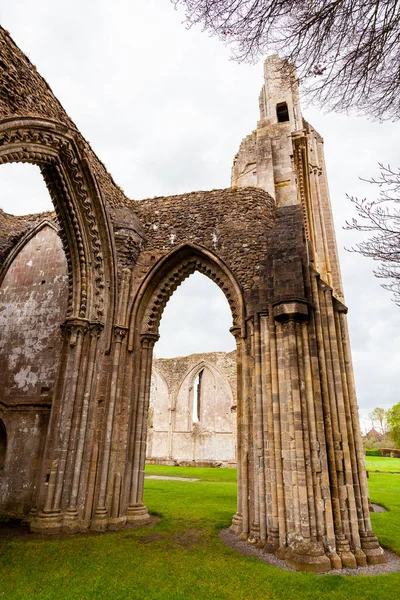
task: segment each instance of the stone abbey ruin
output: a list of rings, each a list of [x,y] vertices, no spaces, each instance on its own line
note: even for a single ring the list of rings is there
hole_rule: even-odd
[[[148,420],[146,458],[148,463],[186,466],[213,466],[236,467],[236,436],[237,424],[236,419],[237,405],[236,382],[236,352],[222,352],[206,353],[168,359],[154,359],[150,393]]]
[[[0,163],[18,162],[38,165],[53,201],[55,212],[21,217],[0,213],[0,513],[25,518],[33,532],[46,533],[114,530],[149,519],[143,492],[153,351],[164,306],[181,282],[197,270],[212,279],[223,290],[232,312],[232,333],[236,341],[238,498],[231,528],[238,536],[279,556],[296,569],[318,572],[386,561],[371,527],[366,478],[340,272],[320,135],[302,117],[294,72],[286,74],[277,56],[266,60],[257,129],[244,139],[234,162],[231,188],[137,201],[126,198],[37,71],[4,30],[0,28]]]

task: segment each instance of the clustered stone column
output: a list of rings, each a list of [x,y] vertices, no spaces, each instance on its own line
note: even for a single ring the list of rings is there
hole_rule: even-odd
[[[94,374],[99,338],[104,326],[99,322],[91,322],[82,318],[70,318],[62,325],[63,335],[63,344],[61,365],[49,427],[49,433],[45,450],[45,457],[37,512],[32,515],[30,526],[32,531],[56,533],[62,530],[72,533],[78,531],[82,517],[78,513],[78,502],[84,502],[78,493],[81,489],[83,497],[89,475],[84,458],[85,440],[93,434],[93,425],[89,425],[95,410],[94,397],[96,388]]]
[[[385,562],[385,555],[371,529],[368,505],[368,495],[346,321],[345,307],[333,298],[332,290],[313,272],[311,279],[313,305],[298,301],[283,302],[270,306],[268,312],[247,321],[245,339],[236,331],[238,352],[238,509],[230,528],[247,541],[275,554],[296,569],[318,572]]]
[[[138,362],[139,369],[135,389],[136,400],[132,417],[131,446],[133,456],[132,465],[132,470],[130,474],[130,481],[129,502],[127,510],[127,519],[128,523],[144,522],[149,519],[147,508],[143,505],[143,494],[144,474],[146,453],[147,419],[149,405],[151,380],[153,349],[154,345],[158,338],[158,334],[148,333],[140,336],[140,358]]]

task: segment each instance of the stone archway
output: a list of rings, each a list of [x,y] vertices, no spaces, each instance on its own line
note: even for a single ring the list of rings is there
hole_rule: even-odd
[[[126,514],[128,522],[148,520],[147,508],[143,505],[143,490],[147,427],[147,416],[149,404],[153,349],[155,343],[159,336],[158,331],[162,313],[169,299],[180,284],[195,271],[199,271],[214,281],[224,292],[232,312],[233,325],[231,329],[232,334],[239,340],[243,332],[245,312],[242,292],[232,273],[222,261],[208,250],[191,244],[186,243],[160,260],[149,273],[138,292],[132,305],[129,333],[129,338],[134,358],[133,368],[135,385],[132,391],[132,398],[127,462],[125,498]],[[241,405],[241,394],[242,384],[238,388],[238,405]],[[240,361],[238,357],[238,379],[241,375]],[[238,342],[238,350],[242,346]]]
[[[60,230],[59,233],[67,260],[69,285],[67,315],[63,325],[63,344],[42,467],[36,505],[33,509],[31,527],[35,530],[76,530],[84,507],[78,507],[78,495],[84,496],[85,481],[82,475],[84,444],[89,410],[95,400],[94,374],[98,368],[110,331],[113,294],[108,293],[108,286],[114,284],[113,244],[103,198],[86,156],[86,149],[65,126],[50,119],[19,117],[12,119],[5,119],[0,122],[0,164],[15,162],[37,164],[40,169],[54,205]],[[3,273],[10,262],[5,261]]]

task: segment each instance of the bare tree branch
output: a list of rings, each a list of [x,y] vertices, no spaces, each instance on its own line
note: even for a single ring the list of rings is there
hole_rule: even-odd
[[[234,59],[241,61],[253,61],[268,53],[277,52],[284,58],[296,65],[310,102],[332,110],[348,112],[358,110],[377,120],[400,118],[400,0],[335,0],[331,1],[313,0],[171,0],[175,6],[183,5],[186,13],[186,22],[189,27],[199,24],[231,46]]]
[[[380,265],[374,272],[377,277],[389,281],[382,286],[392,292],[396,304],[400,306],[400,168],[396,171],[380,163],[381,176],[377,179],[366,180],[372,184],[379,187],[379,197],[373,201],[349,197],[356,209],[358,218],[353,218],[350,222],[346,222],[345,228],[373,234],[369,238],[355,245],[350,251],[354,251],[378,261]]]

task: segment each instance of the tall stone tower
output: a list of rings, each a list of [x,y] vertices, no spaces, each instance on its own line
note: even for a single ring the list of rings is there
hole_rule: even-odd
[[[332,287],[338,299],[343,300],[342,284],[324,159],[323,140],[317,131],[302,117],[300,105],[298,80],[293,66],[285,64],[276,54],[266,59],[264,66],[264,83],[259,96],[260,119],[255,130],[243,140],[233,163],[231,185],[241,187],[252,186],[263,189],[273,197],[278,208],[293,205],[301,205],[303,210],[305,231],[308,243],[309,257],[311,263],[328,285]]]
[[[243,140],[233,163],[231,184],[233,188],[255,187],[266,191],[275,203],[275,232],[270,242],[267,273],[269,304],[264,315],[260,314],[260,357],[255,356],[255,381],[259,370],[263,435],[253,429],[254,446],[248,438],[246,415],[238,416],[239,483],[255,464],[253,479],[250,475],[241,493],[258,496],[248,513],[245,499],[231,528],[248,541],[256,543],[267,535],[265,550],[275,553],[296,569],[315,571],[385,562],[385,556],[372,532],[368,510],[368,494],[359,422],[341,277],[325,166],[322,136],[302,117],[299,99],[299,86],[295,68],[275,55],[266,59],[264,66],[264,81],[259,98],[260,118],[254,131]],[[264,459],[265,479],[256,476]],[[256,450],[250,457],[249,449],[263,445],[264,453]]]

